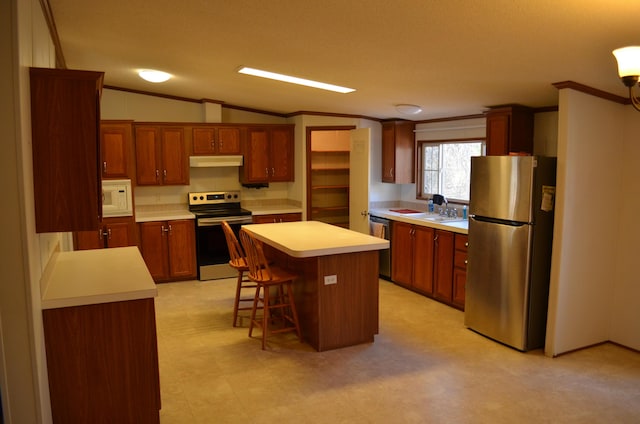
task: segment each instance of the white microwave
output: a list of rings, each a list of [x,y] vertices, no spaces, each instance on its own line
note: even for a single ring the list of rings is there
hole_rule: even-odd
[[[103,217],[133,216],[133,210],[131,180],[127,179],[120,179],[118,180],[102,180],[102,193]]]

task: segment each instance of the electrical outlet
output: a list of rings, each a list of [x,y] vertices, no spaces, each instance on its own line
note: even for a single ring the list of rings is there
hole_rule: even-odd
[[[327,275],[329,276],[324,276],[324,284],[327,285],[337,284],[337,275]]]

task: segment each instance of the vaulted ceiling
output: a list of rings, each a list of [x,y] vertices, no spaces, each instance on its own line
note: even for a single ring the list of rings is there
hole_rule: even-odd
[[[557,90],[551,84],[569,80],[624,97],[627,91],[618,78],[613,48],[640,43],[638,28],[640,0],[446,0],[265,0],[151,0],[49,0],[67,68],[105,71],[106,85],[196,99],[211,99],[233,105],[285,114],[304,111],[361,115],[384,119],[394,117],[417,120],[476,114],[495,104],[518,103],[534,107],[557,105]],[[354,93],[340,94],[237,74],[242,65],[355,88]],[[161,69],[174,75],[173,79],[160,85],[140,80],[135,71],[142,68]],[[394,107],[401,103],[421,105],[423,113],[403,117]]]

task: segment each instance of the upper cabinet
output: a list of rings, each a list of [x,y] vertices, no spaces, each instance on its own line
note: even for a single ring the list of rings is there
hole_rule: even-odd
[[[189,173],[187,151],[184,139],[184,127],[169,125],[154,125],[143,124],[135,126],[136,185],[189,185]]]
[[[267,125],[263,126],[248,126],[246,139],[242,145],[242,152],[244,156],[244,163],[240,170],[240,183],[245,184],[259,184],[273,182],[283,182],[294,181],[294,125]]]
[[[133,121],[102,121],[100,127],[100,142],[102,179],[119,178],[123,178],[130,179],[134,177],[135,171],[135,156],[133,142]]]
[[[36,233],[51,232],[61,232],[98,229],[102,211],[101,196],[101,175],[99,137],[100,99],[104,74],[99,72],[39,68],[30,68],[32,143]]]
[[[203,126],[192,128],[192,151],[193,155],[236,155],[241,153],[241,141],[244,130],[241,126]]]
[[[415,182],[415,134],[414,136],[415,123],[410,121],[388,121],[382,123],[382,182],[405,184]]]
[[[508,105],[492,108],[486,112],[486,155],[507,155],[511,153],[522,153],[533,154],[533,109],[519,105]]]

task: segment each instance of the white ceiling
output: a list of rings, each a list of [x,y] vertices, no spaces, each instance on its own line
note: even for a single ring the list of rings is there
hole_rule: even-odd
[[[625,97],[627,92],[617,76],[616,64],[611,52],[616,47],[640,44],[639,26],[640,0],[203,0],[50,0],[67,68],[104,71],[106,85],[198,99],[211,99],[238,106],[282,113],[305,111],[361,115],[378,118],[401,117],[416,120],[481,113],[487,106],[514,103],[537,107],[557,105],[557,90],[551,84],[569,80]],[[354,93],[340,94],[237,74],[237,69],[243,65],[354,88]],[[141,81],[134,71],[141,68],[158,68],[176,76],[164,85]],[[393,106],[401,102],[422,105],[423,113],[409,117],[402,117]]]

